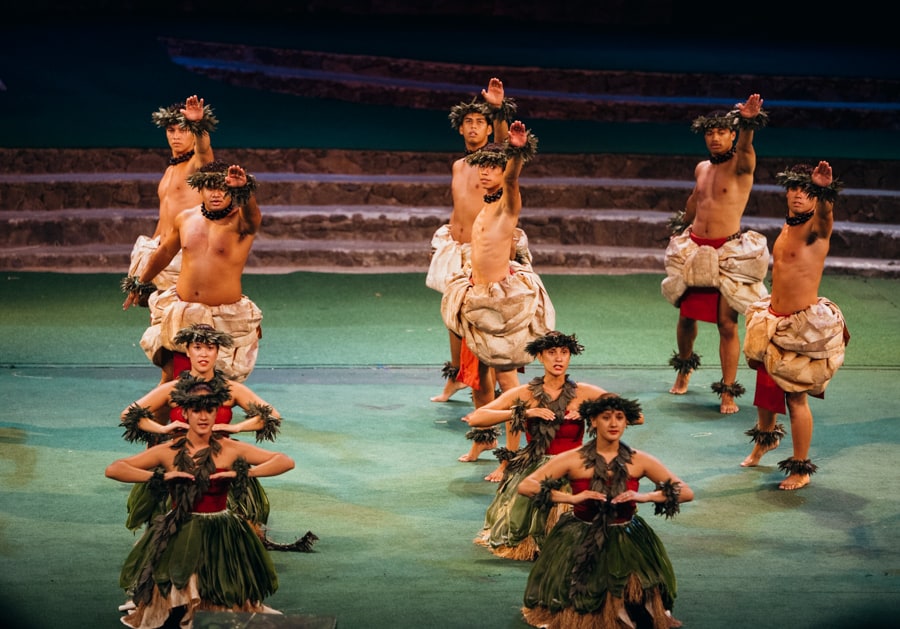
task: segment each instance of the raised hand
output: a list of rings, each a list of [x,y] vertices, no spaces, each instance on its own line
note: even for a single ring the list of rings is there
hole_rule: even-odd
[[[746,102],[737,104],[736,106],[739,111],[741,116],[745,118],[753,118],[760,114],[762,107],[763,101],[759,94],[755,93],[750,95]]]
[[[242,167],[238,165],[231,165],[226,172],[225,183],[227,187],[244,187],[247,183],[247,178],[246,173]]]
[[[828,162],[824,161],[820,161],[811,174],[812,183],[818,186],[825,187],[829,186],[833,180],[833,175],[832,168]]]
[[[497,109],[501,107],[504,96],[504,90],[502,81],[495,77],[491,78],[487,89],[483,89],[481,93],[483,98],[492,108]]]
[[[508,141],[511,146],[520,147],[525,146],[527,139],[527,130],[523,122],[517,120],[511,124],[509,128]]]
[[[194,121],[198,121],[202,119],[204,114],[204,103],[203,99],[199,98],[194,94],[186,99],[184,108],[180,110],[180,111],[186,120]]]

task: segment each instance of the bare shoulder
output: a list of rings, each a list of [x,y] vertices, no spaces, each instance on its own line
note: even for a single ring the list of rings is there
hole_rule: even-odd
[[[579,397],[586,398],[592,398],[600,396],[608,392],[605,389],[593,384],[582,382],[576,382],[577,385]]]

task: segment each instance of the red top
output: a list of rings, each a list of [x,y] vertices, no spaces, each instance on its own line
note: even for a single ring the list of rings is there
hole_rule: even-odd
[[[623,524],[629,522],[637,511],[637,503],[633,501],[615,505],[615,514],[609,523],[616,524]],[[591,522],[598,511],[599,502],[595,500],[590,500],[579,504],[574,505],[573,512],[575,516],[584,521]],[[572,487],[573,495],[590,489],[592,479],[588,478],[582,479],[572,479],[570,483]],[[627,481],[627,489],[637,491],[639,487],[639,480],[635,478],[629,478]]]

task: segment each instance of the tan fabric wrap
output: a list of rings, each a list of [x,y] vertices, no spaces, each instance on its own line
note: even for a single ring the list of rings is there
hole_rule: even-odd
[[[470,243],[459,243],[450,236],[450,224],[440,226],[433,236],[431,243],[431,258],[425,281],[426,286],[442,293],[446,290],[449,280],[462,272],[463,268],[469,264],[471,247]],[[533,263],[527,236],[521,228],[515,228],[514,239],[516,251],[515,260],[524,265],[529,266]]]
[[[141,234],[137,239],[133,247],[130,258],[129,276],[140,276],[146,267],[152,254],[158,249],[160,242],[160,237],[150,238]],[[175,286],[181,270],[182,253],[180,249],[164,270],[151,280],[156,286],[158,290],[165,290]]]
[[[179,330],[192,324],[203,323],[211,325],[217,330],[227,332],[233,337],[234,344],[231,348],[220,347],[216,366],[229,378],[241,382],[252,372],[257,358],[262,312],[246,295],[238,302],[211,307],[198,303],[181,301],[174,287],[165,291],[154,293],[149,300],[151,323],[141,338],[141,347],[153,363],[161,366],[160,350],[164,348],[173,351],[184,351],[184,347],[175,345],[173,339]]]
[[[462,272],[463,267],[468,263],[470,248],[468,243],[463,244],[456,241],[451,237],[450,224],[442,225],[434,234],[431,243],[431,258],[425,282],[427,287],[442,293],[446,290],[449,279]]]
[[[517,368],[531,363],[533,359],[525,350],[525,346],[534,339],[553,330],[555,326],[555,310],[540,277],[527,266],[512,261],[510,267],[513,273],[502,282],[474,286],[469,283],[468,268],[449,282],[441,304],[442,317],[448,329],[464,338],[469,349],[486,365],[506,369]]]
[[[735,311],[744,314],[752,303],[766,296],[768,292],[763,282],[768,271],[770,257],[765,236],[755,231],[746,231],[737,239],[728,241],[717,249],[709,246],[701,246],[691,240],[689,227],[678,235],[671,237],[665,253],[665,265],[667,277],[662,280],[661,292],[670,303],[677,306],[685,291],[691,287],[716,287]]]
[[[806,309],[788,316],[778,316],[769,312],[770,298],[767,297],[751,305],[747,313],[746,330],[743,351],[748,361],[757,361],[765,365],[766,370],[781,389],[787,392],[806,392],[816,395],[823,393],[834,374],[843,363],[845,352],[844,330],[845,322],[842,312],[834,303],[823,297]]]

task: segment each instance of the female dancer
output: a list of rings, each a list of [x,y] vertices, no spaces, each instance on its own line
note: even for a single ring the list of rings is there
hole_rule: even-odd
[[[507,461],[504,477],[487,512],[481,533],[474,539],[475,543],[489,548],[494,554],[505,558],[530,561],[539,553],[541,542],[560,513],[549,514],[536,508],[532,501],[516,492],[519,482],[545,462],[551,456],[582,445],[585,424],[577,410],[580,403],[605,393],[602,388],[570,379],[567,372],[572,355],[580,354],[584,349],[575,336],[553,331],[534,340],[526,346],[526,351],[540,361],[544,368],[544,375],[505,392],[494,401],[483,406],[463,418],[472,427],[485,428],[511,420],[515,432],[526,432],[527,445],[516,452],[504,448],[496,451],[497,456]]]
[[[181,626],[190,626],[196,610],[263,612],[276,612],[263,604],[263,600],[277,590],[278,582],[271,558],[254,530],[245,519],[226,508],[229,488],[239,492],[254,478],[278,475],[293,469],[294,461],[284,454],[268,451],[251,444],[223,437],[213,429],[216,412],[230,394],[215,383],[197,382],[172,394],[183,411],[187,430],[178,439],[148,448],[136,455],[115,461],[106,468],[106,476],[119,481],[166,487],[172,494],[172,509],[155,520],[132,549],[120,573],[120,585],[132,594],[134,606],[121,620],[127,626],[144,629],[166,626],[173,614],[181,614]]]
[[[693,500],[693,491],[652,455],[631,448],[620,441],[626,426],[641,416],[639,404],[612,394],[604,394],[600,398],[582,403],[578,412],[590,422],[589,433],[596,437],[580,448],[557,455],[521,482],[518,491],[546,508],[553,503],[573,504],[573,510],[563,514],[547,538],[528,578],[522,611],[526,622],[534,626],[562,629],[582,628],[617,629],[623,626],[662,629],[681,626],[670,614],[677,591],[673,568],[661,540],[636,512],[638,503],[653,502],[655,514],[671,517],[678,512],[680,503]],[[639,482],[644,477],[656,484],[651,492],[639,492]],[[572,493],[559,491],[565,480],[571,484]]]
[[[163,383],[129,406],[121,414],[121,426],[126,428],[124,436],[128,441],[146,441],[150,446],[168,440],[187,429],[182,408],[173,400],[175,392],[186,389],[198,382],[207,382],[227,392],[226,398],[217,410],[213,431],[225,435],[254,431],[257,442],[265,440],[274,441],[281,423],[281,415],[244,384],[225,378],[215,367],[220,347],[229,347],[233,342],[231,336],[206,324],[195,324],[180,330],[175,337],[177,344],[185,346],[185,352],[190,361],[190,370],[183,372],[174,380]],[[270,550],[284,550],[309,551],[317,537],[310,532],[291,544],[280,544],[270,541],[265,534],[270,508],[267,496],[259,481],[252,481],[238,506],[231,498],[228,507],[248,518]],[[128,515],[126,526],[131,530],[136,530],[167,509],[166,502],[151,494],[145,484],[135,484],[128,500]],[[243,421],[232,423],[234,406],[244,409],[246,415]]]

